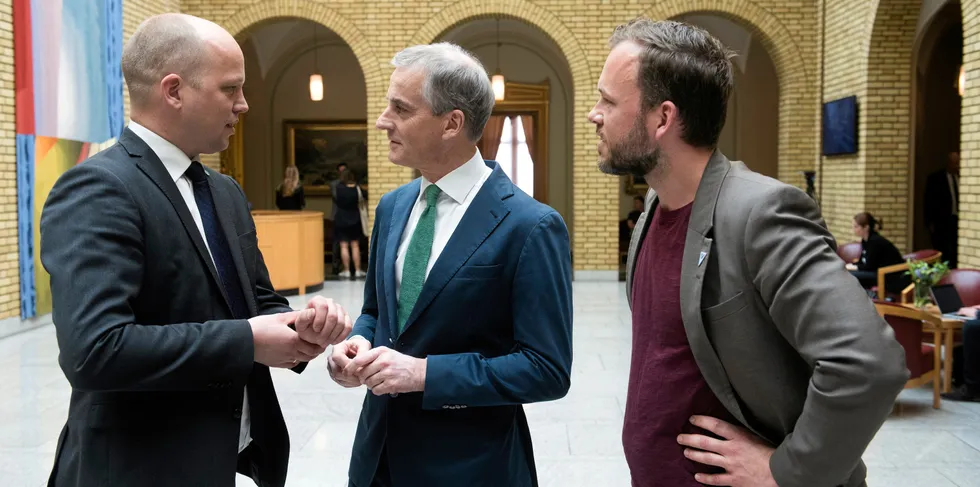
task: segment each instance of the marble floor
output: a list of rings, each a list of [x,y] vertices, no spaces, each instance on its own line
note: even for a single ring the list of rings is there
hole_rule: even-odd
[[[574,283],[575,324],[574,367],[571,389],[566,399],[526,406],[542,487],[629,486],[629,474],[620,441],[630,354],[630,319],[622,283]],[[51,466],[57,436],[67,416],[70,388],[57,364],[57,345],[51,325],[0,340],[0,487],[43,487]],[[941,410],[932,410],[930,388],[903,391],[892,414],[864,455],[870,471],[870,487],[928,486],[933,487],[980,486],[980,404],[943,403]],[[326,372],[324,359],[320,358],[302,375],[275,369],[273,375],[293,444],[288,487],[346,487],[346,474],[352,441],[364,389],[345,390],[331,382]],[[319,294],[338,299],[348,310],[360,310],[362,283],[331,281]],[[293,307],[303,307],[308,297],[292,297]],[[253,485],[249,479],[239,477],[239,487]]]

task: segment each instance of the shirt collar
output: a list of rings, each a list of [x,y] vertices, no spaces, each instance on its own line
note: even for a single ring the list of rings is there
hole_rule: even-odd
[[[440,189],[444,193],[450,197],[458,204],[462,203],[470,192],[479,181],[481,179],[483,168],[487,167],[480,151],[477,147],[473,156],[468,161],[439,180],[436,184]],[[421,182],[420,193],[420,197],[431,183],[423,176]]]
[[[136,135],[145,142],[161,161],[174,182],[176,182],[187,170],[190,166],[192,161],[187,155],[173,144],[162,137],[134,121],[129,121],[128,128]]]

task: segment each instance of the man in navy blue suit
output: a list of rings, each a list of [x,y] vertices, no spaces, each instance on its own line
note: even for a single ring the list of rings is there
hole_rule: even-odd
[[[335,347],[327,363],[333,380],[346,387],[367,386],[349,471],[352,487],[399,486],[495,486],[521,487],[537,485],[530,435],[522,404],[561,398],[569,391],[572,354],[571,258],[567,228],[557,212],[518,189],[495,162],[484,161],[476,145],[494,106],[494,97],[486,71],[473,56],[456,46],[446,43],[411,47],[395,55],[386,108],[376,125],[387,132],[391,162],[418,170],[423,176],[383,196],[376,210],[362,313],[348,339]]]

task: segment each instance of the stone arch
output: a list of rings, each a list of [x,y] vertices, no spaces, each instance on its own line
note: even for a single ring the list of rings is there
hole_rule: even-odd
[[[908,20],[918,18],[922,0],[886,0],[874,2],[870,9],[870,31],[867,37],[867,55],[866,86],[859,113],[859,156],[863,154],[865,169],[865,190],[864,207],[854,211],[868,211],[887,222],[892,222],[882,231],[901,249],[911,250],[910,213],[911,144],[912,132],[912,99],[913,47],[915,42],[916,22]]]
[[[789,30],[771,13],[749,0],[734,0],[723,2],[711,0],[675,0],[659,3],[645,11],[644,15],[653,19],[668,19],[687,14],[700,13],[720,15],[738,23],[757,35],[771,57],[775,66],[780,87],[779,110],[779,179],[802,188],[806,183],[798,172],[814,169],[818,155],[818,140],[816,134],[816,94],[810,81],[811,74],[800,49]]]
[[[332,30],[351,47],[361,67],[369,91],[374,87],[384,84],[378,59],[366,37],[352,22],[331,9],[315,3],[300,4],[290,0],[271,0],[242,8],[237,12],[215,21],[237,38],[258,25],[280,18],[299,18],[316,22]]]
[[[606,235],[616,235],[618,220],[618,201],[611,200],[600,205],[574,196],[594,191],[598,194],[617,194],[619,190],[619,178],[599,177],[595,164],[595,130],[587,120],[587,115],[597,98],[595,91],[595,77],[586,52],[575,35],[556,15],[544,8],[529,2],[516,2],[505,0],[465,0],[439,11],[412,36],[411,44],[424,44],[434,42],[454,27],[473,20],[496,16],[504,16],[524,22],[541,30],[543,34],[552,39],[564,55],[572,76],[573,114],[572,186],[573,202],[571,226],[572,230],[574,266],[575,271],[617,269],[618,249],[608,245]],[[575,232],[574,228],[588,229],[588,232]]]
[[[368,180],[372,190],[368,192],[370,218],[373,222],[374,210],[382,194],[398,186],[398,184],[386,180],[379,170],[387,162],[387,143],[384,133],[371,129],[371,110],[378,107],[371,100],[383,100],[387,85],[387,73],[382,70],[382,63],[366,37],[353,22],[332,9],[317,3],[300,3],[293,0],[269,0],[244,7],[235,12],[215,21],[237,38],[256,26],[282,18],[300,18],[318,23],[330,29],[349,45],[358,61],[363,74],[368,102],[367,111],[365,117],[368,122]]]

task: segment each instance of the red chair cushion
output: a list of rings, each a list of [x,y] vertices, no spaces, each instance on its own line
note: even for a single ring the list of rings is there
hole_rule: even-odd
[[[953,284],[965,306],[971,306],[980,304],[980,270],[974,269],[952,269],[949,273],[940,280],[938,284]]]

